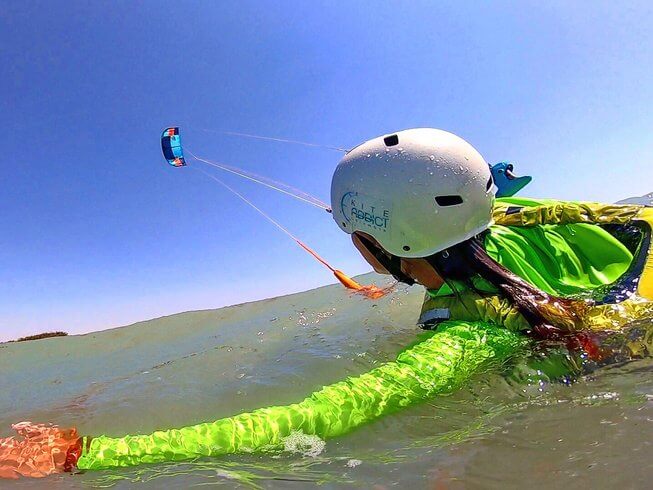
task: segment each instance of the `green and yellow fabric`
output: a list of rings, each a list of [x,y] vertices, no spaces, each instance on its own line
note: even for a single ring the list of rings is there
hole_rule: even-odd
[[[596,330],[618,330],[635,320],[653,315],[653,256],[651,252],[651,230],[653,226],[653,208],[631,205],[610,205],[515,198],[497,199],[493,217],[494,222],[485,238],[485,249],[492,258],[531,284],[552,295],[588,299],[588,305],[581,320],[585,328]],[[528,329],[528,324],[516,308],[498,294],[493,287],[480,280],[474,281],[475,291],[462,284],[453,283],[455,294],[448,285],[437,291],[428,291],[422,310],[420,322],[424,324],[433,323],[441,319],[490,322],[517,331]],[[638,236],[630,239],[630,248],[615,236],[620,233],[626,234],[635,232]]]
[[[461,387],[476,373],[502,364],[528,345],[521,335],[493,325],[481,323],[450,322],[440,326],[437,332],[425,332],[426,339],[401,353],[394,362],[387,363],[369,372],[325,387],[296,404],[264,408],[231,417],[178,429],[162,430],[144,435],[129,435],[117,438],[103,436],[85,439],[83,453],[77,463],[78,469],[98,469],[158,462],[184,460],[204,456],[216,456],[239,452],[247,452],[283,448],[283,440],[294,432],[315,435],[327,439],[344,434],[362,425],[439,394],[449,393]]]

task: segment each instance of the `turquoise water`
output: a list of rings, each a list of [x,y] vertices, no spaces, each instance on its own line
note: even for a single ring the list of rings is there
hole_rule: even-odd
[[[120,435],[193,424],[266,406],[295,402],[324,385],[367,371],[393,358],[421,332],[415,325],[423,295],[421,287],[400,287],[382,300],[370,301],[350,294],[338,285],[299,294],[215,310],[184,313],[95,334],[0,345],[0,436],[10,434],[10,424],[24,419],[77,426],[82,433]],[[343,437],[327,441],[300,439],[287,441],[285,452],[242,455],[72,475],[57,475],[45,479],[2,482],[3,487],[60,487],[169,488],[227,484],[231,487],[301,488],[318,483],[325,487],[498,488],[531,486],[537,488],[612,488],[618,485],[630,488],[646,488],[653,474],[650,456],[653,427],[653,362],[649,358],[597,369],[574,383],[528,383],[522,380],[533,374],[522,359],[505,372],[487,372],[455,395],[441,397],[380,420]],[[361,280],[383,284],[385,279],[370,275]]]

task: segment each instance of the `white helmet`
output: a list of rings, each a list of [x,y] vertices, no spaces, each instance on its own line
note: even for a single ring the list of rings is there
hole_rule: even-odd
[[[357,231],[364,232],[374,237],[385,251],[397,257],[412,258],[427,257],[470,238],[488,228],[490,224],[494,198],[493,184],[489,167],[481,155],[463,139],[449,132],[430,128],[419,128],[402,131],[370,140],[356,147],[345,155],[337,167],[332,180],[331,199],[333,217],[342,230],[350,234]]]

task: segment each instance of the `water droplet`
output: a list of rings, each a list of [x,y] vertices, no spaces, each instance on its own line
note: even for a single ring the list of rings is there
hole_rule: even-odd
[[[429,158],[431,161],[435,161],[435,157],[434,155],[430,155]]]

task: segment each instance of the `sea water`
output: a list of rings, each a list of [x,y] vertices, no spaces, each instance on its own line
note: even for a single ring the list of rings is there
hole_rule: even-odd
[[[77,427],[82,434],[119,436],[200,423],[263,407],[297,402],[324,385],[363,373],[391,359],[420,335],[416,322],[424,293],[422,288],[399,286],[384,298],[372,302],[333,285],[302,293],[220,309],[183,313],[91,334],[0,345],[0,436],[11,435],[10,424],[25,420]],[[313,435],[293,433],[277,451],[73,474],[54,475],[40,480],[0,481],[1,488],[180,488],[224,485],[245,488],[361,487],[378,489],[401,488],[649,488],[653,479],[653,466],[650,462],[653,438],[653,361],[649,358],[599,368],[569,382],[530,382],[520,374],[520,360],[507,372],[488,372],[476,377],[467,387],[449,396],[436,398],[364,426],[343,437],[324,441]],[[387,279],[370,274],[360,281],[388,285]]]

